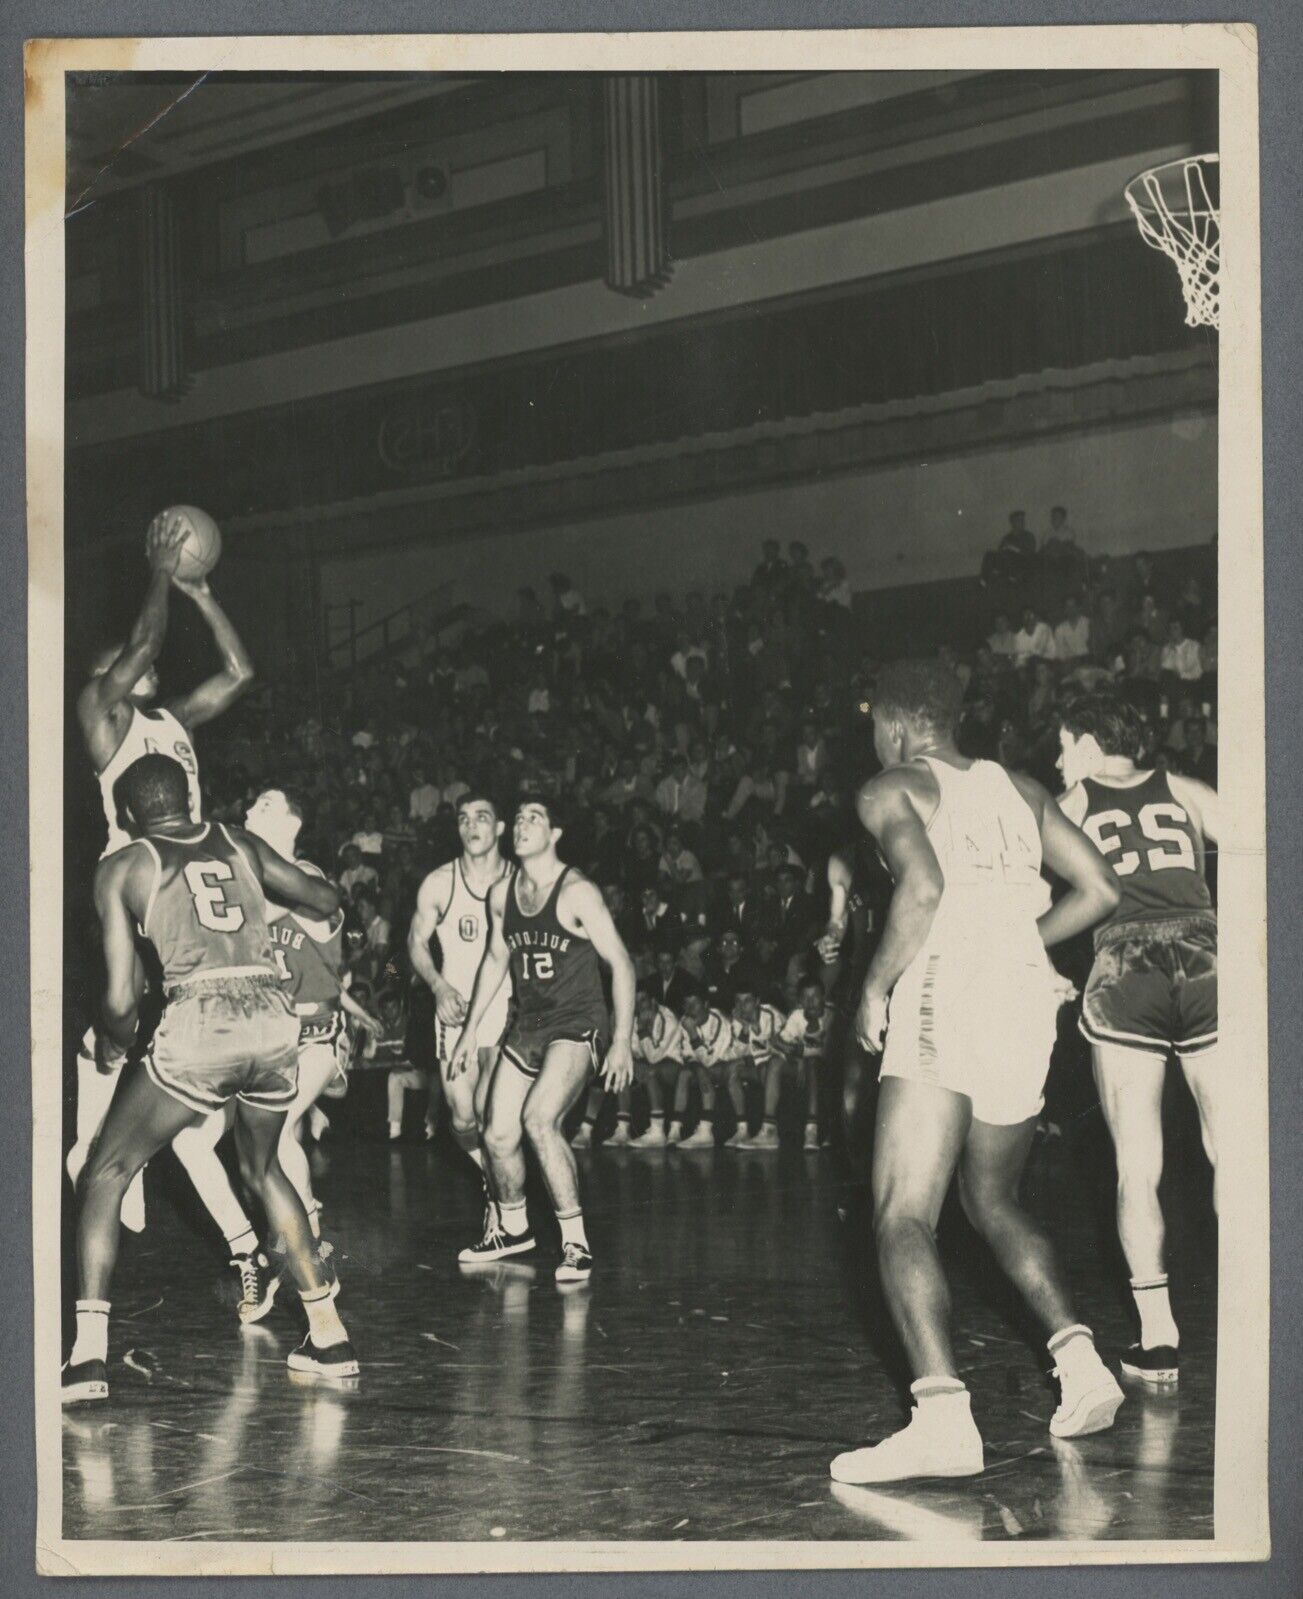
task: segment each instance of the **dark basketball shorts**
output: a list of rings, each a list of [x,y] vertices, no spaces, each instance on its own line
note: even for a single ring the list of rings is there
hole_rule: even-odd
[[[1090,1042],[1164,1056],[1173,1051],[1184,1059],[1212,1048],[1217,1043],[1217,927],[1215,919],[1204,914],[1144,922],[1129,922],[1105,929],[1099,938],[1094,962],[1083,996],[1080,1030]]]
[[[201,978],[172,989],[145,1059],[145,1070],[157,1086],[199,1114],[209,1114],[235,1099],[260,1109],[279,1110],[288,1107],[297,1094],[300,1021],[284,995],[274,974],[265,977],[224,977],[206,981]]]
[[[523,1019],[512,1020],[502,1046],[502,1056],[527,1077],[538,1078],[548,1050],[553,1043],[564,1042],[585,1046],[589,1052],[591,1073],[596,1074],[600,1069],[610,1043],[609,1025],[604,1018],[586,1017],[532,1023]]]

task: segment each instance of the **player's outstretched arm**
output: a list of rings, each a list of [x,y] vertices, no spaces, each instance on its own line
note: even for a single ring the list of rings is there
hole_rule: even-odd
[[[133,919],[124,899],[124,886],[134,852],[120,852],[102,861],[97,869],[94,886],[95,904],[100,923],[106,974],[103,1008],[104,1030],[116,1056],[125,1053],[135,1036],[137,1025],[136,952]]]
[[[156,661],[166,635],[169,593],[188,527],[182,518],[159,516],[150,525],[145,543],[151,569],[150,581],[142,608],[123,647],[108,669],[85,686],[78,701],[79,720],[92,758],[101,769],[112,756],[115,750],[98,748],[107,717],[114,707],[127,701],[134,686]]]
[[[635,1010],[636,976],[633,963],[597,886],[585,878],[568,882],[562,893],[599,957],[611,970],[613,1039],[603,1074],[608,1088],[617,1091],[626,1086],[632,1075],[631,1048]]]
[[[1068,884],[1068,891],[1037,922],[1043,943],[1048,948],[1073,937],[1104,919],[1118,904],[1120,892],[1115,875],[1090,838],[1066,818],[1055,801],[1041,785],[1020,774],[1013,779],[1038,816],[1044,865]]]
[[[237,839],[256,856],[265,892],[279,903],[318,919],[330,918],[340,909],[341,897],[337,887],[314,869],[311,873],[286,859],[260,838],[240,831]]]
[[[488,902],[490,924],[485,952],[476,975],[470,1002],[458,1044],[448,1068],[450,1079],[460,1076],[469,1066],[477,1045],[478,1028],[506,977],[509,963],[509,954],[502,931],[507,889],[512,879],[508,878],[494,885],[490,890]]]
[[[222,657],[222,669],[185,695],[170,702],[167,707],[184,727],[191,730],[216,718],[247,691],[256,676],[253,662],[239,635],[204,578],[194,581],[175,580],[175,586],[192,599],[206,622]]]

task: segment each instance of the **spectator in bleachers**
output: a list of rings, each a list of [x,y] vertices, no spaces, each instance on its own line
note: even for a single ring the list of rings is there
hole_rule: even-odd
[[[1008,616],[999,612],[994,619],[992,630],[987,639],[987,645],[993,655],[1003,661],[1011,660],[1015,653],[1015,635],[1010,626]]]
[[[1076,663],[1088,657],[1091,651],[1091,620],[1083,611],[1079,597],[1072,593],[1064,604],[1064,616],[1054,630],[1054,658],[1061,663]]]
[[[1062,581],[1078,583],[1084,580],[1088,566],[1087,558],[1077,542],[1075,532],[1069,524],[1066,508],[1057,504],[1050,511],[1050,529],[1040,551],[1043,568],[1049,575]]]
[[[1009,526],[996,548],[987,552],[982,561],[979,580],[984,587],[996,582],[1014,585],[1024,582],[1033,574],[1036,554],[1036,536],[1027,528],[1025,512],[1019,509],[1009,513]]]
[[[1182,683],[1198,682],[1203,677],[1203,664],[1199,643],[1187,636],[1184,624],[1180,617],[1173,617],[1168,624],[1167,640],[1160,655],[1162,672]]]
[[[1050,627],[1038,614],[1035,608],[1029,606],[1024,609],[1019,630],[1014,636],[1012,653],[1015,666],[1023,666],[1036,659],[1054,659],[1054,640]]]

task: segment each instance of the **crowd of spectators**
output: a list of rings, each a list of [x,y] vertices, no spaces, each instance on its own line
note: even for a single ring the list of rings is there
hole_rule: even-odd
[[[338,872],[349,900],[349,958],[354,980],[372,992],[410,988],[404,941],[422,876],[458,851],[455,802],[469,787],[498,796],[505,815],[521,794],[563,792],[573,820],[559,848],[601,887],[645,983],[669,1004],[677,986],[720,997],[744,982],[765,1000],[794,1010],[826,912],[825,867],[830,850],[855,836],[854,791],[874,769],[870,709],[878,663],[873,638],[857,620],[844,566],[832,556],[816,562],[805,543],[766,542],[751,577],[728,593],[658,593],[650,604],[590,605],[567,576],[555,574],[546,600],[522,587],[511,616],[364,666],[325,699],[317,690],[262,687],[206,737],[202,762],[216,815],[236,818],[262,786],[290,785],[307,800],[303,853]],[[1111,682],[1141,708],[1152,739],[1151,760],[1215,782],[1217,646],[1214,543],[1196,557],[1092,559],[1080,548],[1060,506],[1039,549],[1022,512],[972,588],[973,636],[937,639],[923,604],[914,653],[939,653],[966,683],[961,748],[1029,771],[1056,790],[1057,706],[1070,694]]]

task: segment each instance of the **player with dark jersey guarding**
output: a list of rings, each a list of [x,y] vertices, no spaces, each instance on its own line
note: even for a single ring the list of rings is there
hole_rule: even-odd
[[[107,1398],[108,1297],[117,1253],[122,1196],[139,1169],[183,1128],[234,1101],[236,1145],[243,1177],[265,1207],[271,1226],[281,1238],[309,1321],[309,1334],[288,1359],[292,1370],[327,1376],[355,1376],[358,1366],[322,1271],[304,1207],[279,1165],[276,1152],[287,1108],[295,1098],[299,1024],[281,988],[268,934],[264,888],[313,917],[333,916],[340,903],[334,886],[299,870],[249,834],[190,819],[186,771],[171,757],[150,754],[131,764],[121,779],[128,817],[139,836],[100,863],[94,883],[107,975],[103,1014],[105,1041],[115,1061],[125,1055],[138,1029],[137,935],[151,942],[161,966],[166,1005],[142,1063],[122,1078],[82,1178],[77,1234],[78,1286],[76,1342],[61,1377],[64,1403]]]
[[[515,1007],[488,1092],[484,1140],[497,1207],[480,1242],[460,1253],[462,1264],[494,1260],[535,1247],[526,1212],[524,1136],[535,1149],[560,1227],[563,1255],[555,1274],[559,1283],[583,1281],[592,1273],[592,1254],[584,1227],[575,1159],[563,1131],[564,1120],[599,1070],[609,1091],[617,1093],[631,1082],[635,981],[634,967],[597,886],[556,856],[564,819],[555,800],[530,797],[519,804],[512,831],[519,870],[489,891],[490,942],[476,978],[469,1010],[448,1073],[454,1079],[471,1068],[481,1027],[510,968]],[[614,1019],[608,1014],[599,962],[610,968]]]
[[[186,773],[188,813],[193,821],[201,815],[201,792],[192,730],[218,717],[246,692],[255,675],[248,651],[205,580],[187,581],[175,577],[188,526],[182,517],[162,514],[150,525],[145,546],[152,573],[143,606],[126,642],[102,650],[93,663],[91,679],[80,692],[77,711],[86,750],[97,774],[107,829],[104,857],[132,841],[119,812],[118,782],[140,756],[159,752],[176,760]],[[270,1308],[271,1278],[251,1222],[238,1201],[214,1148],[225,1127],[216,1121],[186,1129],[177,1138],[173,1150],[226,1243],[230,1264],[241,1284],[240,1319],[256,1319]],[[222,667],[189,692],[156,705],[159,686],[155,664],[167,632],[169,591],[174,587],[191,599],[203,617],[222,656]],[[75,1187],[106,1114],[117,1080],[91,1030],[78,1054],[77,1137],[66,1166]],[[127,1192],[123,1220],[137,1232],[144,1226],[143,1187],[138,1177]],[[136,978],[142,996],[147,982],[141,967]]]
[[[1094,934],[1095,960],[1083,994],[1080,1028],[1092,1047],[1095,1081],[1116,1152],[1118,1226],[1139,1321],[1140,1338],[1121,1361],[1127,1373],[1155,1384],[1173,1384],[1179,1376],[1179,1333],[1171,1310],[1164,1254],[1165,1229],[1158,1191],[1164,1158],[1161,1110],[1167,1059],[1174,1052],[1197,1105],[1204,1145],[1216,1178],[1219,1131],[1234,1112],[1235,1082],[1220,1071],[1217,1055],[1217,923],[1205,875],[1205,840],[1217,841],[1217,794],[1208,785],[1190,777],[1139,767],[1145,728],[1136,710],[1117,698],[1095,695],[1073,704],[1061,717],[1062,811],[1089,836],[1113,869],[1121,896],[1118,906]]]
[[[286,996],[299,1019],[298,1090],[286,1116],[278,1150],[279,1162],[303,1202],[323,1266],[330,1272],[331,1247],[321,1239],[321,1206],[314,1193],[309,1164],[298,1134],[300,1123],[333,1080],[344,1077],[347,1040],[344,1014],[353,1015],[369,1033],[379,1036],[381,1023],[350,997],[343,985],[343,910],[321,921],[268,900],[267,908],[272,953]],[[302,801],[282,788],[260,792],[246,812],[245,828],[300,870],[324,878],[320,868],[296,855],[304,817]]]

